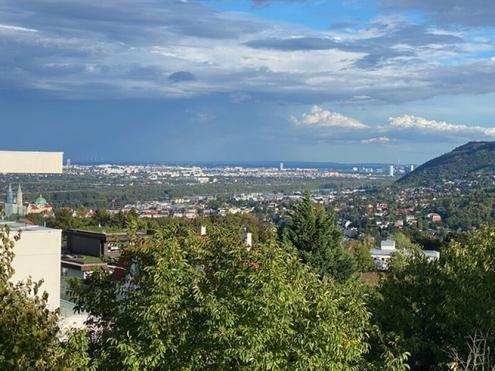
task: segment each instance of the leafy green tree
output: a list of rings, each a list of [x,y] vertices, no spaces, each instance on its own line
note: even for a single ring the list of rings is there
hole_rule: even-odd
[[[39,213],[32,213],[27,215],[27,219],[31,221],[33,224],[40,225],[40,226],[44,224],[45,219],[43,215]]]
[[[341,243],[342,239],[342,235],[337,225],[334,215],[326,212],[322,205],[313,203],[311,199],[310,193],[306,191],[302,200],[294,205],[290,213],[287,223],[283,232],[284,239],[290,242],[299,250],[304,261],[315,269],[320,275],[324,275],[328,274],[340,281],[348,279],[356,270],[356,264],[354,260],[342,247]]]
[[[65,230],[74,228],[78,228],[82,225],[79,218],[74,218],[70,210],[65,208],[55,209],[55,218],[51,219],[47,221],[47,225],[54,228],[61,229]]]
[[[92,217],[92,220],[95,225],[107,226],[111,225],[112,220],[112,216],[107,210],[103,209],[97,209]]]
[[[453,349],[458,359],[468,359],[471,349],[466,339],[477,333],[486,334],[486,346],[491,349],[495,349],[495,340],[492,332],[495,327],[495,297],[492,290],[495,285],[494,267],[495,263],[495,226],[483,228],[471,234],[466,243],[453,242],[442,250],[440,261],[430,262],[417,250],[412,250],[411,254],[405,258],[405,264],[391,264],[392,268],[379,289],[379,294],[373,308],[374,319],[385,334],[397,334],[400,338],[402,347],[411,353],[410,364],[416,368],[427,369],[444,366],[451,361],[449,355]]]
[[[353,279],[341,284],[333,280],[321,279],[305,265],[300,263],[298,252],[291,246],[280,245],[275,239],[253,245],[250,249],[244,245],[236,230],[211,226],[207,236],[200,236],[193,228],[162,230],[152,239],[137,241],[124,251],[119,281],[106,272],[96,272],[82,283],[73,283],[71,294],[79,308],[90,313],[89,327],[91,343],[89,349],[95,367],[103,369],[156,370],[197,369],[309,369],[350,370],[362,369],[368,345],[369,314],[365,304],[363,286]]]
[[[0,228],[0,370],[51,370],[82,369],[89,362],[84,350],[88,343],[87,338],[79,336],[79,341],[76,341],[77,331],[69,334],[66,343],[59,341],[58,313],[50,311],[47,307],[47,294],[41,291],[41,282],[26,281],[17,283],[11,281],[14,271],[12,264],[14,256],[14,243],[21,237],[18,235],[12,236],[8,229]],[[65,349],[65,344],[70,344],[69,351]]]
[[[374,246],[368,238],[364,240],[352,240],[347,242],[346,248],[351,254],[355,260],[357,269],[361,272],[367,272],[374,271],[375,267],[374,262],[369,250]]]

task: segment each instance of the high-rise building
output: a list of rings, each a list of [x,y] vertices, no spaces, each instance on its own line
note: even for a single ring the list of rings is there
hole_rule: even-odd
[[[410,172],[414,171],[415,167],[414,164],[411,164],[410,167]]]
[[[283,162],[280,162],[279,169],[281,171],[285,170],[284,169],[284,165]]]
[[[394,165],[390,165],[389,170],[389,176],[393,177],[394,175],[394,170],[395,172]]]

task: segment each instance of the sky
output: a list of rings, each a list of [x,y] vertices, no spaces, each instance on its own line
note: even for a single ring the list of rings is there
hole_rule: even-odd
[[[295,161],[420,163],[472,140],[495,140],[495,2],[491,0],[184,0],[0,0],[0,128],[3,132],[0,150],[61,150],[73,161]]]

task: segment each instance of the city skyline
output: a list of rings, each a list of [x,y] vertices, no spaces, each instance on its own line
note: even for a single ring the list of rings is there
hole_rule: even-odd
[[[495,4],[480,0],[468,3],[455,0],[446,5],[419,0],[319,1],[151,1],[139,2],[106,0],[98,2],[42,0],[36,2],[5,0],[0,5],[0,41],[7,52],[0,55],[0,107],[4,131],[10,133],[2,145],[2,149],[51,150],[62,151],[72,160],[131,161],[293,161],[411,163],[419,164],[471,140],[494,140],[495,56]]]

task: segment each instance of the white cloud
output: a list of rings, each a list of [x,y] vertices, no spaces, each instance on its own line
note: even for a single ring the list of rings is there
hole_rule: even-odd
[[[379,136],[381,137],[375,137],[361,140],[361,143],[366,144],[387,144],[391,142],[391,140],[389,137],[383,136]]]
[[[308,113],[304,113],[298,118],[292,116],[291,121],[299,127],[305,129],[308,136],[331,141],[345,141],[364,144],[378,144],[385,145],[400,142],[421,141],[432,142],[430,141],[457,142],[461,140],[483,140],[495,138],[495,128],[461,124],[454,124],[443,121],[430,120],[412,115],[407,114],[390,118],[385,125],[370,125],[351,117],[345,116],[340,113],[328,111],[315,104]],[[312,128],[319,130],[308,130]]]
[[[302,114],[300,118],[292,117],[292,121],[298,125],[311,127],[332,128],[349,129],[353,130],[360,129],[365,129],[369,127],[356,119],[345,116],[339,113],[326,110],[317,105],[314,105],[309,113]]]
[[[491,128],[476,126],[471,126],[460,124],[453,124],[442,121],[431,120],[411,115],[405,115],[397,117],[391,117],[387,125],[382,128],[387,131],[402,130],[418,130],[423,133],[443,133],[447,135],[464,136],[471,136],[473,135],[491,137],[495,137],[495,128]]]
[[[4,31],[31,32],[38,32],[38,30],[30,28],[16,26],[5,24],[0,24],[0,31]]]

